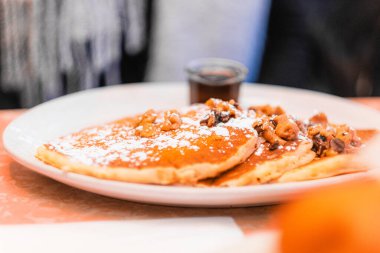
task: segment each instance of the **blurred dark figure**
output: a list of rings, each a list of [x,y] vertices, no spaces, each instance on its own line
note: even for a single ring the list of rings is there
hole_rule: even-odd
[[[259,82],[297,87],[318,90],[342,96],[363,96],[380,95],[380,0],[364,0],[358,1],[336,0],[273,0],[270,18],[266,47]]]
[[[9,108],[30,107],[60,96],[82,90],[103,86],[142,81],[144,77],[148,59],[153,0],[55,0],[38,1],[34,0],[0,0],[0,109]]]

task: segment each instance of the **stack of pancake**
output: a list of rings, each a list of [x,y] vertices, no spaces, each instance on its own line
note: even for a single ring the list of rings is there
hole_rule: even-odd
[[[226,187],[306,180],[321,178],[365,170],[367,168],[350,163],[352,156],[362,147],[364,142],[375,134],[376,130],[355,130],[349,126],[331,124],[324,113],[318,114],[307,120],[302,121],[288,114],[281,108],[268,105],[251,107],[243,109],[234,101],[223,101],[216,99],[210,99],[204,104],[198,104],[176,110],[159,111],[149,110],[143,114],[125,118],[99,126],[91,127],[49,142],[38,148],[36,157],[46,163],[65,171],[78,173],[106,179],[138,183],[173,185],[188,185],[202,187]]]

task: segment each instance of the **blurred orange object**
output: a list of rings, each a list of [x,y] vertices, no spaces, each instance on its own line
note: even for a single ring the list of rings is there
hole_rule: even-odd
[[[281,253],[360,253],[380,253],[380,182],[370,182],[356,182],[332,187],[306,194],[302,200],[286,206],[281,209],[277,217],[276,224],[281,228],[281,236],[280,243]]]

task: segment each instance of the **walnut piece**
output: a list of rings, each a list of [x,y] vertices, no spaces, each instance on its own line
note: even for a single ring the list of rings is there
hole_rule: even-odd
[[[166,131],[174,130],[179,128],[181,126],[182,122],[179,112],[175,110],[169,110],[171,111],[166,111],[164,115],[164,121],[161,126],[161,130]]]
[[[308,130],[307,127],[306,123],[300,120],[296,120],[295,122],[297,125],[300,131],[305,135],[306,135]]]
[[[135,127],[135,135],[143,137],[150,137],[156,134],[160,131],[168,131],[177,129],[181,126],[182,122],[180,114],[177,110],[170,110],[163,112],[159,114],[153,110],[149,110],[142,114],[139,118],[139,120]],[[157,120],[159,116],[161,120]]]
[[[157,118],[157,113],[153,110],[151,109],[147,111],[139,117],[139,121],[137,125],[135,127],[135,133],[137,136],[146,137],[150,137],[154,135],[157,131],[157,129],[155,125],[154,124]]]
[[[157,114],[155,110],[151,109],[149,110],[147,110],[143,115],[142,113],[141,118],[139,124],[140,125],[141,125],[149,123],[154,123],[157,118]]]
[[[298,135],[300,131],[296,123],[289,117],[285,114],[281,114],[283,115],[279,115],[274,118],[274,122],[276,123],[275,134],[279,136],[281,138],[288,141],[293,141],[297,139],[298,139]]]
[[[323,156],[328,149],[329,147],[329,143],[325,140],[327,140],[325,136],[318,134],[314,136],[313,135],[312,142],[313,140],[313,145],[312,149],[316,154],[316,155],[320,157]]]
[[[309,121],[312,124],[320,124],[325,127],[327,126],[328,122],[328,121],[327,117],[325,113],[319,113],[315,115],[310,118]]]
[[[255,111],[256,115],[259,116],[265,115],[268,116],[278,115],[285,114],[285,111],[279,106],[263,105],[259,105],[261,106],[250,106],[248,109],[248,110]]]
[[[313,140],[313,149],[319,157],[330,156],[353,151],[361,145],[361,140],[357,135],[355,130],[351,128],[346,125],[338,125],[326,123],[323,116],[317,116],[319,117],[314,117],[313,122],[308,125],[308,137]]]
[[[345,149],[345,144],[343,140],[342,142],[342,140],[338,138],[335,138],[331,140],[330,143],[331,148],[338,153],[342,153]]]
[[[308,136],[312,138],[314,136],[318,134],[322,131],[322,126],[318,124],[316,125],[310,125],[307,129]]]
[[[211,109],[209,113],[200,121],[200,125],[205,126],[211,127],[215,126],[220,123],[224,123],[228,122],[231,118],[236,118],[236,117],[240,112],[240,108],[237,103],[233,100],[228,101],[228,102],[220,100],[221,99],[216,99],[210,98],[212,99],[207,100],[205,104]]]
[[[217,124],[215,113],[216,112],[212,111],[207,115],[206,116],[206,117],[200,121],[200,125],[203,126],[213,127],[214,126]]]
[[[271,120],[267,117],[265,117],[260,119],[253,124],[253,126],[260,136],[262,137],[271,144],[271,149],[276,149],[279,145],[283,145],[287,142],[275,134],[275,128],[274,121]]]

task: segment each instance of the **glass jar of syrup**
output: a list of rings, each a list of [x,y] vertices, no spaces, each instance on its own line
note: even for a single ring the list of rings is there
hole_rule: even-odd
[[[224,100],[228,100],[233,99],[238,102],[240,85],[245,78],[248,71],[244,65],[238,62],[231,60],[219,58],[204,58],[191,61],[186,67],[190,88],[190,103],[202,103],[206,101],[210,98],[218,98]]]

